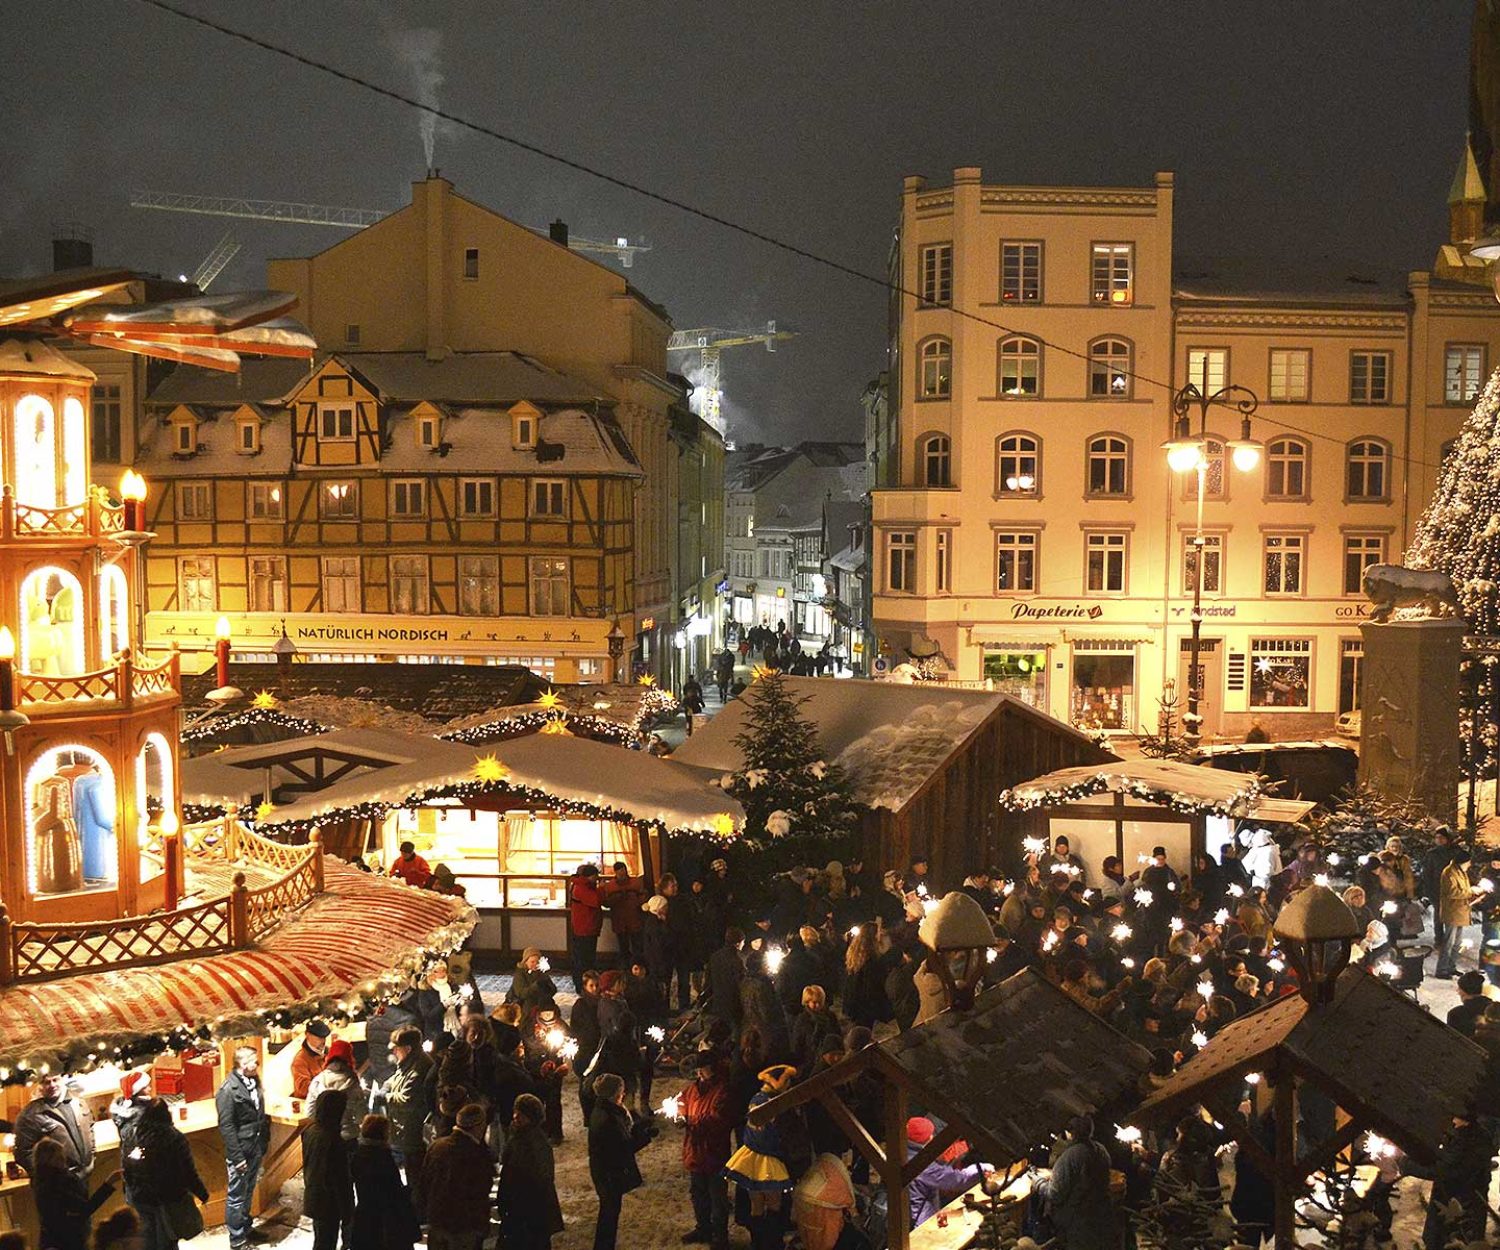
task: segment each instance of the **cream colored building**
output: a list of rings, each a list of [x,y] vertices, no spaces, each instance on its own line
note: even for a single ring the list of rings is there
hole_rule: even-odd
[[[960,168],[946,188],[907,178],[893,268],[906,292],[895,307],[889,387],[895,464],[876,466],[873,502],[874,619],[885,663],[899,663],[915,640],[936,641],[955,681],[989,681],[1060,717],[1119,733],[1155,728],[1165,683],[1185,692],[1193,581],[1187,555],[1197,524],[1196,476],[1171,473],[1161,445],[1172,433],[1171,393],[1187,382],[1248,387],[1260,400],[1250,430],[1266,447],[1258,469],[1242,474],[1225,455],[1224,442],[1241,436],[1239,413],[1214,408],[1204,506],[1204,734],[1239,738],[1254,723],[1279,737],[1323,734],[1357,704],[1363,566],[1399,558],[1434,484],[1438,465],[1500,350],[1500,307],[1488,289],[1421,272],[1383,276],[1201,272],[1173,263],[1173,175],[1128,188],[986,186],[978,169]],[[1455,239],[1473,190],[1461,170],[1454,191]]]

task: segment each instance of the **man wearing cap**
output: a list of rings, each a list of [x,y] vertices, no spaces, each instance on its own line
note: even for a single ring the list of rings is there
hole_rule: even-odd
[[[471,1102],[458,1110],[453,1131],[435,1140],[427,1152],[421,1175],[420,1206],[429,1226],[427,1250],[480,1250],[489,1231],[491,1210],[490,1195],[495,1176],[494,1160],[484,1141],[489,1118],[484,1106]]]
[[[324,1069],[329,1039],[331,1032],[329,1025],[321,1019],[313,1019],[307,1024],[303,1040],[290,1066],[293,1098],[306,1100],[311,1082]]]
[[[726,1073],[717,1051],[710,1047],[700,1048],[691,1060],[696,1079],[678,1096],[679,1114],[685,1125],[682,1154],[684,1168],[688,1172],[695,1227],[681,1239],[685,1243],[708,1243],[712,1250],[728,1250],[728,1190],[723,1171],[732,1153],[733,1110],[731,1093]]]
[[[416,853],[415,844],[408,840],[401,843],[399,847],[399,856],[391,865],[389,875],[419,889],[426,888],[432,878],[432,871],[427,861]]]
[[[568,885],[567,894],[569,909],[569,947],[572,979],[575,989],[582,985],[583,972],[596,966],[597,944],[602,925],[602,897],[598,887],[599,867],[593,863],[585,863],[578,866]]]
[[[623,861],[616,861],[612,867],[612,878],[602,884],[599,893],[604,906],[609,910],[613,929],[619,946],[619,967],[627,971],[633,959],[642,955],[641,938],[644,925],[641,908],[646,898],[643,879],[630,877],[629,866]]]
[[[94,1166],[94,1146],[92,1124],[80,1118],[77,1104],[68,1097],[63,1076],[51,1074],[41,1078],[37,1088],[37,1096],[22,1109],[15,1122],[14,1158],[29,1174],[32,1170],[32,1151],[42,1138],[53,1138],[63,1147],[69,1171],[79,1178],[87,1178]]]

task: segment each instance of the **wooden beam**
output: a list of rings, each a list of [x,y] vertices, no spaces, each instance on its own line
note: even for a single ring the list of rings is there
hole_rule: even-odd
[[[817,1098],[825,1091],[851,1082],[871,1064],[878,1047],[871,1045],[827,1069],[795,1085],[789,1090],[751,1109],[748,1116],[748,1123],[753,1127],[763,1127],[782,1114]]]
[[[1277,1250],[1297,1250],[1295,1222],[1295,1202],[1302,1185],[1288,1174],[1295,1169],[1297,1154],[1297,1104],[1295,1078],[1291,1069],[1283,1065],[1275,1076],[1274,1098],[1276,1161],[1277,1165],[1270,1174],[1275,1193],[1274,1243]]]
[[[817,1099],[848,1137],[855,1150],[863,1156],[877,1174],[885,1174],[887,1163],[884,1151],[843,1101],[836,1090],[824,1090]]]
[[[881,1170],[881,1177],[887,1196],[887,1250],[910,1250],[910,1204],[908,1186],[903,1177],[903,1168],[907,1147],[906,1124],[908,1105],[906,1090],[900,1082],[887,1079],[884,1084],[883,1114],[884,1126],[883,1138],[885,1165]]]
[[[923,1170],[955,1142],[961,1139],[957,1125],[947,1124],[925,1145],[910,1159],[905,1162],[902,1168],[902,1180],[904,1185],[910,1185]]]
[[[1304,1159],[1296,1162],[1292,1171],[1298,1180],[1303,1181],[1330,1165],[1342,1151],[1354,1143],[1365,1130],[1364,1123],[1352,1117],[1323,1143],[1319,1145]]]

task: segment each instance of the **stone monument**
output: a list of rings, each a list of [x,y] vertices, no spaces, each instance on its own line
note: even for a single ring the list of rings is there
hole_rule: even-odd
[[[1459,677],[1466,623],[1456,610],[1456,598],[1445,574],[1378,564],[1365,571],[1364,590],[1374,606],[1369,620],[1361,625],[1364,653],[1361,681],[1361,744],[1358,780],[1392,799],[1415,799],[1435,820],[1456,824],[1458,791],[1461,778],[1459,731]]]

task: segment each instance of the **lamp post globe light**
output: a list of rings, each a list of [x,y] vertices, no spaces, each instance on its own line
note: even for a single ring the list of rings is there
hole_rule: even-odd
[[[1192,547],[1192,575],[1193,597],[1188,675],[1188,706],[1183,718],[1184,739],[1190,748],[1201,743],[1202,718],[1200,710],[1203,676],[1201,661],[1201,639],[1204,538],[1203,512],[1208,465],[1208,411],[1215,406],[1231,407],[1241,415],[1240,438],[1226,441],[1226,450],[1236,471],[1251,472],[1259,466],[1264,446],[1251,435],[1250,418],[1258,406],[1258,397],[1246,387],[1228,384],[1209,393],[1205,360],[1201,384],[1190,381],[1172,396],[1173,436],[1162,444],[1171,471],[1196,475],[1196,516]],[[1193,428],[1193,413],[1199,418],[1197,432]]]

